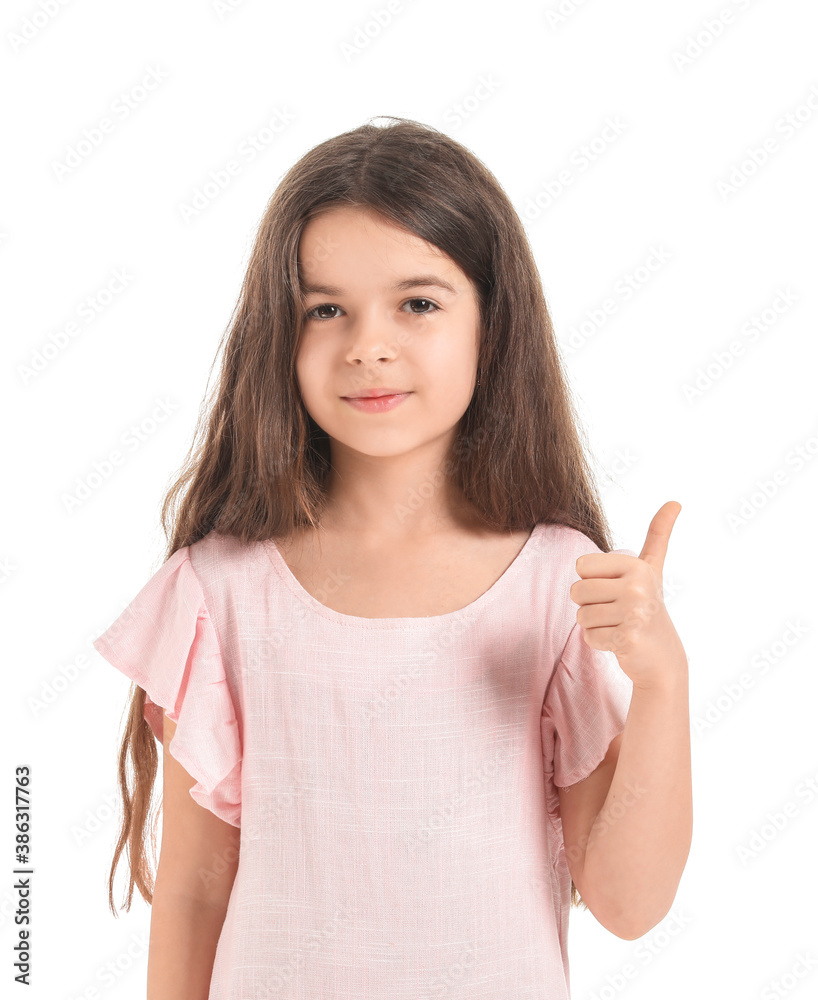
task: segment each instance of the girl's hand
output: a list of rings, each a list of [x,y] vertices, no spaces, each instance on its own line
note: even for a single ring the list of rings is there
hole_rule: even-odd
[[[662,592],[662,571],[672,527],[682,507],[677,501],[669,501],[662,506],[651,521],[643,547],[639,557],[618,553],[593,553],[579,556],[575,569],[582,579],[573,583],[569,591],[570,598],[579,605],[576,618],[583,630],[584,641],[592,648],[614,652],[620,666],[636,686],[647,688],[657,686],[687,670],[687,656],[665,607]]]

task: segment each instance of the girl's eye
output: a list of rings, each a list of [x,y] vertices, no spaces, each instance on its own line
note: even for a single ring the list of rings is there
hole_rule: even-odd
[[[318,321],[325,321],[336,317],[333,316],[321,316],[317,315],[319,310],[332,309],[339,309],[339,307],[329,303],[325,303],[314,307],[305,314],[305,319],[314,319]],[[420,302],[432,306],[431,310],[425,310],[421,312],[415,312],[413,309],[411,314],[420,316],[427,315],[434,311],[439,311],[440,307],[435,303],[428,299],[424,298],[414,298],[407,301],[404,305]]]
[[[407,302],[418,302],[425,303],[432,307],[432,309],[428,311],[426,310],[420,313],[412,313],[418,315],[426,315],[430,313],[428,312],[439,311],[440,307],[430,300],[425,298],[416,298],[414,299],[407,300]]]

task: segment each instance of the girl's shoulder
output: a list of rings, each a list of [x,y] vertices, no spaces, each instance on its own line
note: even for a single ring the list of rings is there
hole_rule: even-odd
[[[601,552],[600,548],[587,534],[576,528],[565,524],[550,522],[540,522],[537,526],[539,533],[539,549],[548,555],[550,563],[573,564],[580,555],[593,552]]]
[[[540,530],[540,544],[539,549],[543,554],[543,563],[549,567],[558,568],[574,580],[579,578],[576,568],[576,563],[580,556],[588,554],[602,553],[603,551],[591,537],[577,528],[563,524],[543,522],[538,526]],[[620,553],[636,556],[636,552],[628,548],[615,548],[610,551],[614,554]]]
[[[266,558],[263,542],[244,543],[234,536],[212,530],[200,539],[186,547],[186,552],[196,573],[203,581],[218,578],[224,579],[238,575],[244,575],[258,566],[264,566]]]

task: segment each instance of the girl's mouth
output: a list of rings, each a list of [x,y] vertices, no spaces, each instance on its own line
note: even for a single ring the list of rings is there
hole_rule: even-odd
[[[402,403],[412,393],[408,392],[406,393],[394,394],[368,398],[362,397],[358,398],[342,397],[350,406],[362,412],[373,413],[378,413],[387,411],[393,409]]]

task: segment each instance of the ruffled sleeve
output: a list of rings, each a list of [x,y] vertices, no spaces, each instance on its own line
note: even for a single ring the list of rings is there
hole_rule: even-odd
[[[163,709],[177,725],[168,750],[197,782],[189,789],[193,799],[227,822],[240,827],[241,801],[241,751],[240,730],[219,646],[217,634],[206,605],[204,594],[190,560],[189,547],[180,548],[167,560],[107,630],[93,642],[94,647],[111,664],[146,691],[145,716],[158,742],[163,740]]]
[[[587,777],[602,761],[612,740],[624,730],[633,687],[632,682],[619,665],[614,652],[593,649],[584,641],[582,625],[575,623],[569,634],[567,641],[547,688],[541,715],[541,724],[545,773],[551,777],[556,787],[567,787]],[[612,551],[636,556],[632,550],[618,549]]]

